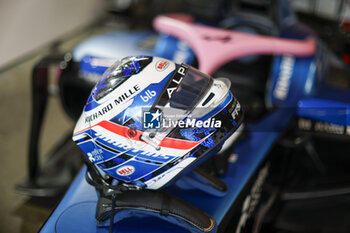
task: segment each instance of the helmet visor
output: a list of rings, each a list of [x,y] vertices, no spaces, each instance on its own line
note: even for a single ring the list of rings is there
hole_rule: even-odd
[[[212,83],[212,79],[208,76],[190,67],[189,67],[183,79],[177,88],[172,94],[169,100],[169,107],[179,109],[186,111],[189,111],[193,109],[206,92]]]
[[[95,86],[93,90],[92,95],[96,101],[98,101],[107,95],[114,90],[129,78],[133,75],[138,73],[148,65],[152,61],[152,57],[126,57],[120,61],[116,61],[111,67],[107,69]]]
[[[191,67],[181,64],[175,71],[166,88],[165,88],[158,101],[152,106],[151,111],[161,111],[163,116],[162,118],[165,125],[175,125],[169,122],[175,122],[181,120],[183,120],[188,117],[208,91],[213,83],[213,79],[209,76],[202,73]],[[142,139],[157,148],[160,143],[175,127],[162,127],[158,129],[149,129],[145,130]]]
[[[205,94],[207,92],[213,81],[211,77],[202,73],[195,69],[186,65],[182,64],[175,70],[173,77],[169,81],[169,82],[161,95],[159,100],[155,102],[152,108],[153,110],[158,109],[162,109],[166,107],[178,110],[184,113],[187,113],[192,110],[196,106],[198,102]]]

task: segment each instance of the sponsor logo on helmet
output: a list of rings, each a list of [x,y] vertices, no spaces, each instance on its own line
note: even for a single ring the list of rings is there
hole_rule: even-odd
[[[160,60],[162,61],[158,61],[156,64],[156,70],[159,71],[163,71],[169,66],[169,62],[164,60]]]
[[[92,151],[87,153],[87,155],[90,161],[93,162],[97,162],[103,160],[103,155],[102,157],[103,151],[100,149],[95,149]]]
[[[156,91],[152,90],[151,92],[151,90],[147,90],[146,92],[145,90],[145,95],[140,95],[140,99],[141,98],[143,102],[147,102],[152,99],[152,98],[156,96],[157,92],[156,94]]]
[[[130,175],[134,173],[135,169],[134,167],[130,165],[126,165],[126,166],[121,167],[118,169],[117,169],[116,173],[121,176],[126,176]]]
[[[101,134],[96,133],[96,136],[106,142],[110,144],[113,144],[113,147],[117,150],[122,152],[126,152],[127,150],[127,154],[131,156],[138,156],[144,158],[151,158],[158,161],[166,161],[173,158],[173,156],[156,151],[158,152],[156,152],[152,150],[151,151],[146,148],[139,149],[134,146],[136,145],[125,144],[107,137]]]
[[[177,72],[174,76],[171,83],[169,85],[167,89],[168,98],[170,99],[172,94],[178,87],[178,86],[182,80],[186,73],[187,69],[186,67],[180,66],[177,71]]]
[[[238,101],[237,104],[231,115],[232,115],[233,119],[236,119],[236,116],[239,115],[241,108],[240,104]]]
[[[174,73],[172,77],[171,76],[171,80],[166,89],[167,90],[163,92],[159,98],[161,100],[164,102],[167,102],[171,97],[172,93],[176,90],[183,79],[187,71],[188,67],[183,64],[181,64]]]
[[[93,113],[85,117],[85,123],[89,123],[95,120],[101,116],[105,115],[105,114],[113,109],[113,104],[111,103],[110,103],[104,107],[103,108],[93,112]],[[130,89],[126,92],[125,92],[114,99],[114,104],[116,106],[121,103],[128,99],[133,95],[140,90],[139,84],[138,86],[137,84]]]
[[[85,116],[85,122],[88,123],[92,121],[93,121],[101,116],[102,116],[108,112],[113,109],[113,105],[112,104],[108,104],[108,105],[104,107],[100,110],[96,111],[92,114],[87,116],[86,118]]]
[[[130,89],[126,92],[119,96],[114,100],[115,104],[117,105],[121,103],[137,92],[141,89],[140,88],[138,85],[136,85],[131,89]]]

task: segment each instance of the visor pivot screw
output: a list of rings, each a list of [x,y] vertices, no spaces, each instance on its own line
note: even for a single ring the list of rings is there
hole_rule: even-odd
[[[133,138],[136,137],[137,133],[135,129],[129,128],[127,131],[127,135],[129,138]]]

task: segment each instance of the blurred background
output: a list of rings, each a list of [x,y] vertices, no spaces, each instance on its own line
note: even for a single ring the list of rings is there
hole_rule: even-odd
[[[1,32],[0,45],[0,70],[4,70],[21,59],[29,58],[29,54],[58,41],[64,40],[78,34],[86,33],[92,25],[102,21],[108,21],[108,14],[112,12],[132,16],[127,21],[117,20],[114,22],[121,25],[140,24],[132,26],[145,27],[149,27],[152,17],[157,14],[175,11],[192,11],[188,8],[195,7],[198,1],[171,1],[167,4],[156,0],[151,1],[139,0],[104,0],[100,1],[92,0],[86,0],[83,4],[77,0],[48,1],[42,0],[16,0],[12,1],[8,0],[2,0],[0,3],[0,28]],[[320,0],[290,0],[292,7],[299,12],[304,12],[313,13],[329,19],[344,20],[350,17],[350,8],[344,1],[338,0],[334,1]],[[212,7],[212,14],[219,14]],[[139,20],[133,16],[140,16]],[[224,2],[222,1],[212,1],[215,2]]]
[[[42,57],[49,53],[65,54],[66,61],[70,59],[67,54],[82,42],[91,37],[105,33],[135,30],[152,30],[152,19],[157,15],[172,12],[183,12],[190,13],[205,21],[211,22],[220,18],[223,13],[220,8],[225,1],[174,0],[170,1],[151,0],[3,0],[0,3],[0,147],[1,151],[0,188],[0,232],[37,232],[55,207],[64,193],[64,189],[51,197],[31,197],[25,194],[26,190],[17,187],[17,193],[14,187],[19,183],[26,182],[28,175],[28,155],[30,138],[34,136],[30,133],[32,115],[33,67],[38,64]],[[350,64],[350,58],[337,41],[333,41],[334,36],[342,33],[342,27],[350,27],[350,6],[346,0],[290,0],[291,4],[302,20],[319,30],[320,35],[339,56]],[[54,153],[58,143],[66,145],[65,140],[70,137],[75,121],[76,113],[70,112],[63,106],[55,69],[48,69],[47,73],[53,73],[48,80],[48,100],[45,114],[38,143],[40,161],[45,161]],[[151,36],[142,46],[147,50],[155,44]],[[74,176],[76,168],[81,165],[77,161],[75,167],[71,168],[67,180]],[[349,50],[350,39],[343,32],[345,43]],[[309,16],[316,16],[318,20],[310,20]],[[64,183],[65,189],[69,183]]]

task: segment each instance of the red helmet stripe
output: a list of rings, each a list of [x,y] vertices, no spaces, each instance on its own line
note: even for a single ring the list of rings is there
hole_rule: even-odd
[[[159,146],[161,147],[165,147],[184,150],[188,150],[195,147],[201,143],[204,139],[200,140],[202,141],[197,141],[197,142],[179,139],[165,137],[161,142]],[[95,126],[99,126],[104,128],[110,131],[123,137],[127,137],[127,130],[130,128],[123,126],[119,125],[109,121],[104,120],[90,127],[89,128],[94,128]],[[140,136],[142,135],[142,131],[136,130],[137,133],[135,137],[129,139],[132,140],[141,141]],[[80,131],[75,134],[76,135],[87,130],[88,128],[87,128],[85,129]]]

